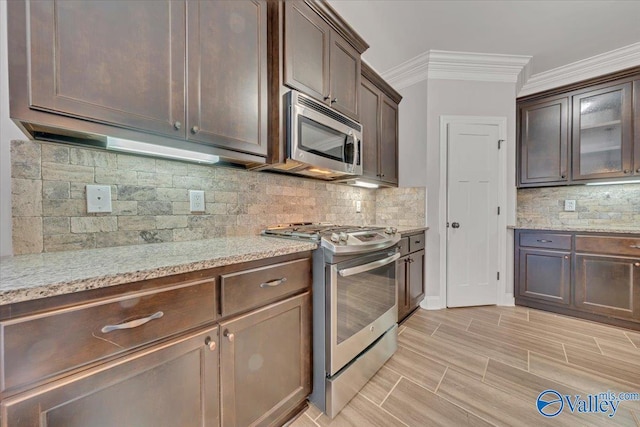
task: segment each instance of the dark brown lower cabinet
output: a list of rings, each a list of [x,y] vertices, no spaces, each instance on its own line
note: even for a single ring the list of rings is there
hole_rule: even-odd
[[[400,243],[400,250],[403,255],[397,262],[397,273],[398,288],[397,292],[398,312],[398,323],[403,320],[415,309],[419,306],[425,295],[425,276],[424,272],[425,262],[425,236],[423,231],[422,233],[409,236],[402,239]]]
[[[310,291],[249,313],[220,324],[221,336],[220,350],[221,406],[221,425],[227,427],[257,425],[282,425],[286,420],[282,418],[286,416],[304,400],[311,390],[310,364],[311,346],[311,326]]]
[[[575,279],[575,306],[592,312],[610,316],[640,320],[640,260],[636,258],[582,254],[578,254],[576,258]]]
[[[566,305],[570,304],[570,252],[553,251],[538,249],[520,249],[519,254],[519,285],[517,291],[519,296],[532,298],[560,303]]]
[[[218,412],[218,349],[208,343],[218,341],[218,327],[209,329],[144,350],[90,370],[65,378],[3,401],[1,407],[2,427],[81,427],[120,426],[213,427],[219,425]]]
[[[516,304],[640,330],[640,234],[585,233],[543,230],[515,230],[515,296]]]

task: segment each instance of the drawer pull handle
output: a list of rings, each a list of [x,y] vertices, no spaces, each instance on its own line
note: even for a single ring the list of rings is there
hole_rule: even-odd
[[[420,240],[416,240],[415,242],[416,244],[420,244],[422,242]]]
[[[552,241],[550,240],[542,239],[538,239],[537,242],[542,243],[552,243]]]
[[[159,311],[147,317],[134,320],[122,324],[114,325],[108,325],[104,326],[101,330],[102,333],[107,333],[115,330],[130,329],[138,327],[143,325],[152,320],[161,318],[165,314],[161,311]]]
[[[630,245],[630,248],[639,249],[640,249],[640,245]]]
[[[280,285],[286,282],[288,278],[284,277],[279,279],[278,279],[267,282],[261,283],[260,286],[262,288],[275,287]]]

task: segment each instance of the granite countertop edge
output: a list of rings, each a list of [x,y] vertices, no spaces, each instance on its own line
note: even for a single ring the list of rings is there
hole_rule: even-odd
[[[640,229],[608,229],[604,228],[582,227],[560,226],[542,226],[520,225],[515,226],[511,225],[506,227],[509,229],[518,230],[532,230],[568,232],[584,232],[620,234],[640,234]]]
[[[144,255],[149,252],[151,246],[157,246],[150,251],[165,258],[170,257],[176,248],[187,249],[192,245],[196,253],[193,261],[182,259],[175,263],[160,261],[161,265],[143,265],[139,268],[127,266],[120,271],[92,274],[92,268],[90,261],[76,269],[66,277],[57,278],[54,273],[51,279],[46,277],[48,268],[60,270],[59,263],[67,259],[80,259],[88,255],[99,256],[100,249],[94,249],[43,254],[21,255],[0,258],[0,301],[0,305],[4,305],[77,292],[120,285],[133,282],[252,261],[313,250],[318,247],[315,243],[265,237],[235,238],[230,237],[190,242],[174,242],[151,245],[138,245],[104,249],[104,253],[113,253],[117,250],[130,254],[127,258]],[[213,242],[223,249],[212,249],[211,254],[202,254],[197,250],[205,246],[207,242]],[[220,254],[215,251],[226,250],[228,245],[235,246],[232,254]],[[37,268],[28,268],[31,262]],[[49,262],[46,255],[52,255]],[[246,250],[238,249],[246,246]]]

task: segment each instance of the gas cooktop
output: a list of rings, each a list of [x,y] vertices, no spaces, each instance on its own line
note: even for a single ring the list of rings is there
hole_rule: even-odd
[[[321,246],[335,253],[345,253],[366,252],[385,248],[396,244],[400,238],[395,227],[354,226],[325,223],[296,223],[294,224],[272,226],[262,231],[262,235],[268,236],[319,242]]]

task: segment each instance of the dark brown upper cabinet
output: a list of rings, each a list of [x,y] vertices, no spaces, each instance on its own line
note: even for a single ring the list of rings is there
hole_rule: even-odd
[[[28,108],[175,137],[184,137],[185,105],[185,9],[183,3],[171,1],[135,2],[109,2],[27,1],[26,6],[29,12],[26,30],[22,24],[21,32],[27,31],[29,45],[20,46],[28,51],[29,62],[19,64],[28,80],[28,93],[18,90],[15,79],[17,75],[11,75],[11,97],[29,102]],[[11,1],[9,12],[10,21],[16,19],[17,14],[25,15],[25,3]],[[10,59],[16,53],[12,45]]]
[[[560,184],[568,181],[569,169],[569,155],[568,134],[569,130],[568,113],[568,97],[564,97],[552,100],[543,100],[519,105],[520,129],[520,154],[519,163],[520,167],[519,182],[522,187],[537,185],[541,183],[550,184]]]
[[[361,54],[368,47],[326,3],[310,1],[285,1],[284,30],[284,84],[316,98],[355,120],[359,119],[358,95],[360,83]]]
[[[189,112],[187,123],[187,137],[194,141],[260,155],[267,155],[267,129],[267,4],[263,1],[187,1],[188,67]]]
[[[363,126],[362,144],[363,158],[363,177],[370,181],[374,181],[384,185],[397,186],[398,182],[398,105],[402,97],[367,65],[363,63],[362,70],[362,77],[360,89],[361,122]]]
[[[638,100],[640,89],[640,66],[624,71],[518,99],[518,169],[517,178],[519,187],[533,187],[577,184],[614,179],[637,179],[640,175],[640,104]]]
[[[597,178],[615,178],[628,176],[634,172],[632,166],[633,135],[631,102],[632,98],[632,83],[629,82],[579,94],[573,96],[573,115],[572,119],[573,129],[573,180],[581,180]]]
[[[635,128],[634,131],[634,165],[635,175],[640,176],[640,79],[633,81],[633,97],[634,101],[633,112],[634,116],[633,119]]]
[[[118,1],[82,2],[21,0],[10,2],[8,10],[10,61],[11,117],[35,138],[68,141],[104,139],[103,135],[211,152],[229,159],[238,159],[247,163],[264,163],[267,152],[268,30],[267,1]]]

